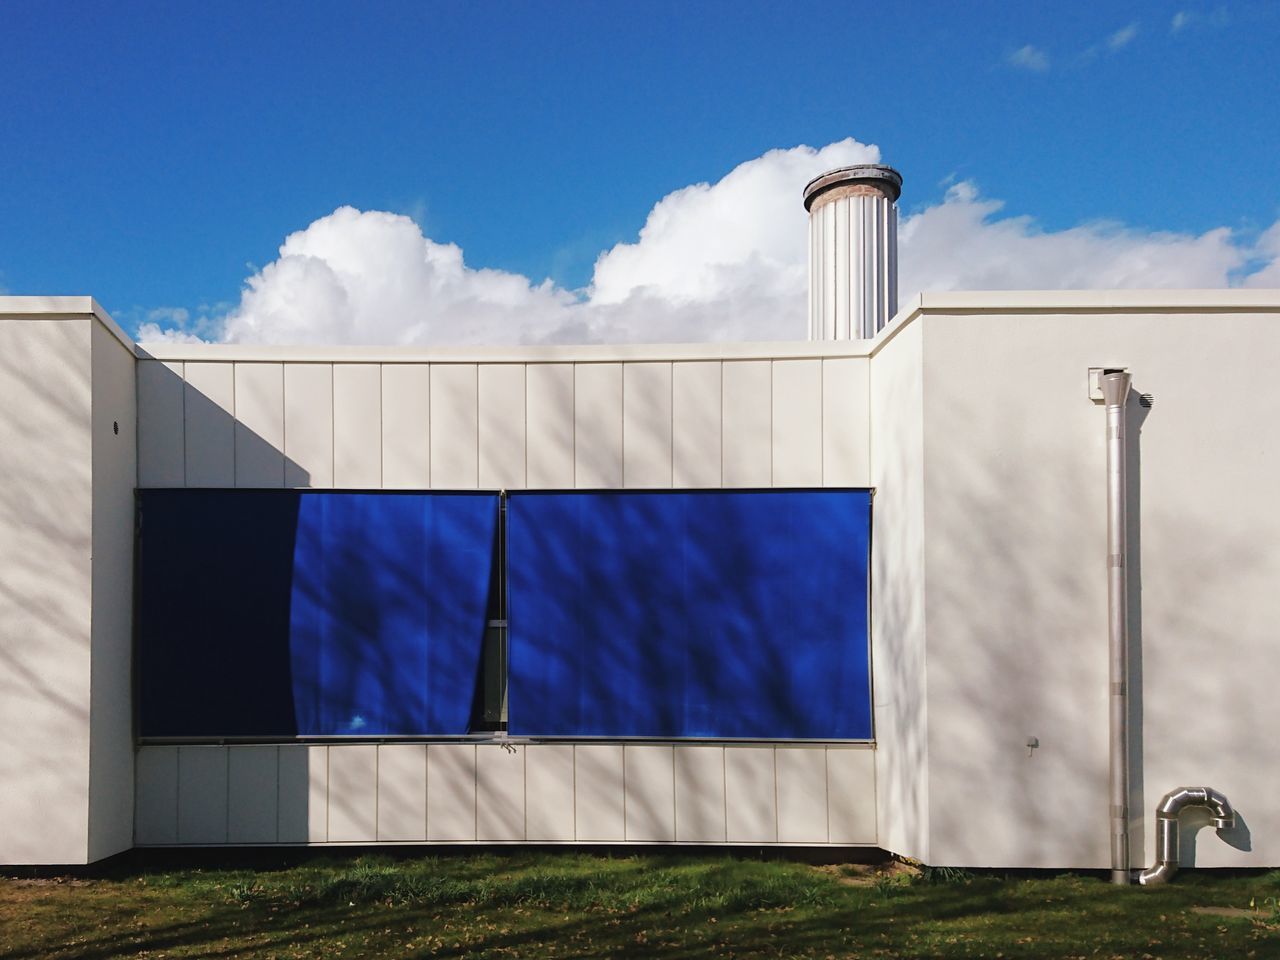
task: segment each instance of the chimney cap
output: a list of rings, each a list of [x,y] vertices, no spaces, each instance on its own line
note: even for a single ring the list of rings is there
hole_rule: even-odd
[[[861,184],[875,187],[884,192],[893,203],[900,197],[903,180],[901,174],[892,167],[882,164],[858,164],[834,169],[820,175],[809,182],[804,189],[804,206],[807,211],[811,209],[814,202],[819,196],[837,187]]]

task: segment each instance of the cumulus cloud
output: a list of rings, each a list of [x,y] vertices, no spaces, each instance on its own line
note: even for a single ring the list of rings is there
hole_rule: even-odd
[[[1141,288],[1211,288],[1228,286],[1234,274],[1246,267],[1251,256],[1247,247],[1237,244],[1228,228],[1217,228],[1199,235],[1143,231],[1108,222],[1091,223],[1059,231],[1044,231],[1028,216],[1001,217],[1002,201],[982,197],[972,183],[964,182],[952,186],[942,202],[906,219],[900,227],[900,290],[906,295],[922,290]]]
[[[457,245],[432,240],[407,216],[343,207],[286,238],[276,259],[247,279],[238,305],[220,309],[152,311],[139,331],[139,340],[218,340],[230,342],[411,344],[415,343],[655,342],[800,339],[806,334],[808,230],[799,191],[807,180],[832,167],[879,160],[878,148],[849,139],[818,149],[805,146],[772,151],[739,166],[715,183],[698,183],[667,195],[652,208],[636,239],[600,253],[588,287],[574,291],[512,273],[469,266]],[[1224,227],[1194,234],[1142,230],[1116,223],[1093,222],[1058,231],[1043,230],[1030,216],[1005,216],[1001,200],[984,197],[973,183],[954,184],[940,201],[903,217],[900,227],[900,300],[923,290],[965,289],[1280,286],[1280,222],[1251,243]]]
[[[1036,72],[1044,72],[1048,70],[1050,65],[1048,55],[1042,50],[1032,45],[1028,44],[1012,52],[1007,58],[1008,62],[1016,67]]]

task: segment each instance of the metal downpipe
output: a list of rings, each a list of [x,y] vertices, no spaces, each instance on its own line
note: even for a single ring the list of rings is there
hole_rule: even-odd
[[[1130,373],[1119,370],[1105,370],[1100,379],[1106,411],[1107,461],[1107,547],[1110,685],[1109,772],[1111,855],[1111,882],[1118,885],[1130,884],[1129,832],[1128,681],[1128,579],[1127,492],[1125,414],[1131,379]]]
[[[1181,787],[1169,792],[1157,806],[1156,863],[1138,876],[1141,885],[1154,885],[1168,882],[1178,870],[1180,849],[1179,828],[1179,814],[1188,807],[1199,806],[1209,808],[1215,830],[1229,829],[1235,825],[1236,816],[1233,808],[1223,793],[1206,787]]]

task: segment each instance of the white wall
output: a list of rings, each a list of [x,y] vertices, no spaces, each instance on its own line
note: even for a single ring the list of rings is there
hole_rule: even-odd
[[[95,860],[128,849],[132,844],[134,763],[132,676],[132,639],[134,488],[136,473],[135,355],[105,326],[95,319],[92,324],[92,571],[88,859]]]
[[[355,351],[261,353],[248,348],[170,348],[162,358],[138,361],[139,486],[494,489],[866,486],[869,482],[868,363],[866,356],[770,356],[766,345],[725,358],[693,356],[672,360],[659,350],[617,362],[598,361],[594,348],[521,351],[532,362],[469,360],[388,362],[394,353],[363,355]]]
[[[1259,867],[1280,863],[1280,773],[1274,732],[1280,728],[1280,661],[1275,656],[1280,609],[1280,515],[1275,492],[1280,469],[1280,384],[1271,368],[1280,351],[1280,318],[1273,310],[1109,309],[1073,313],[1011,309],[978,315],[938,309],[915,320],[923,330],[928,758],[928,850],[931,863],[985,866],[1100,867],[1108,866],[1106,549],[1104,410],[1085,395],[1089,366],[1128,365],[1135,393],[1129,408],[1140,538],[1130,574],[1134,581],[1134,864],[1152,862],[1154,806],[1165,792],[1180,785],[1207,785],[1226,792],[1244,819],[1227,844],[1206,829],[1184,847],[1184,863]],[[1150,409],[1137,404],[1137,392],[1155,396]],[[882,355],[873,360],[873,384],[879,375]]]
[[[875,487],[872,512],[871,633],[872,688],[876,742],[878,836],[882,847],[929,863],[928,805],[930,786],[927,758],[927,726],[925,606],[924,419],[923,407],[922,324],[916,322],[887,332],[870,370],[871,406],[870,426],[872,482]]]
[[[0,580],[0,863],[84,863],[88,855],[90,767],[90,622],[92,522],[91,343],[92,320],[84,317],[67,319],[0,319]]]
[[[857,745],[431,743],[313,745],[151,745],[138,749],[136,843],[142,845],[445,843],[650,843],[785,845],[874,845],[876,841],[873,749]]]
[[[139,487],[184,486],[495,489],[867,486],[870,478],[867,356],[832,345],[764,345],[733,348],[557,348],[414,357],[402,351],[174,347],[138,363]],[[874,755],[867,747],[611,744],[430,744],[261,747],[142,747],[138,767],[137,842],[141,844],[254,842],[508,842],[875,843]],[[256,796],[280,797],[274,834]]]

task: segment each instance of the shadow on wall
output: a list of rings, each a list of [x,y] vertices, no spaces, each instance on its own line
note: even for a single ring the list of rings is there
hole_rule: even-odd
[[[930,449],[928,657],[931,857],[936,864],[1100,867],[1108,863],[1108,690],[1104,412],[1099,405],[1085,435],[1074,429],[1046,431],[1032,408],[1045,402],[1042,395],[1023,397],[1014,415],[994,429],[990,404],[979,405],[956,390],[930,404],[938,436],[964,437],[976,421],[1002,444],[998,450],[958,441]],[[1222,628],[1195,615],[1257,549],[1188,514],[1172,515],[1143,505],[1142,431],[1159,410],[1143,405],[1133,390],[1126,408],[1129,441],[1131,861],[1135,868],[1152,860],[1144,838],[1158,797],[1178,783],[1161,784],[1153,796],[1144,781],[1151,716],[1150,657],[1159,653],[1167,688],[1174,655],[1144,633],[1142,529],[1174,529],[1196,563],[1178,568],[1176,582],[1161,584],[1161,596],[1176,595],[1187,614],[1179,633],[1200,638],[1194,656],[1207,658],[1203,668],[1178,655],[1177,688],[1157,690],[1166,750],[1170,701],[1187,708],[1186,737],[1194,737],[1194,711],[1230,698],[1222,671],[1213,669],[1234,646]],[[1240,729],[1259,729],[1259,704],[1230,700]],[[1197,823],[1189,812],[1183,824],[1183,862],[1193,866]],[[1244,850],[1251,843],[1243,822],[1222,838]],[[1015,810],[1016,830],[990,811]],[[1166,562],[1160,566],[1165,580],[1173,568]]]
[[[0,861],[38,860],[53,847],[69,857],[84,857],[85,809],[74,800],[88,795],[89,676],[92,470],[90,443],[91,363],[88,325],[68,323],[38,325],[4,322],[0,324],[0,395],[5,399],[0,418],[0,643],[0,814],[13,829],[0,838]]]

